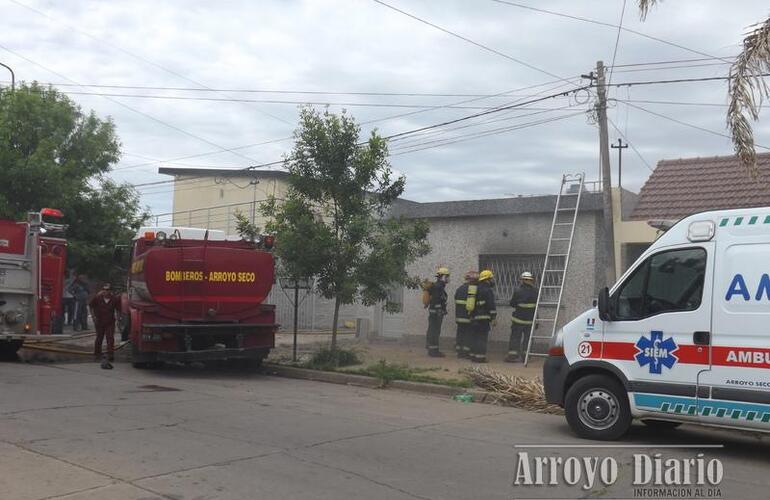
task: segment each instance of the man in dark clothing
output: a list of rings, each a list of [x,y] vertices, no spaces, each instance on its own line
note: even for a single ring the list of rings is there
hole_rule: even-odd
[[[465,275],[465,283],[458,287],[455,293],[455,314],[457,329],[455,347],[456,353],[458,358],[469,358],[471,349],[470,339],[472,339],[471,318],[471,312],[475,304],[475,300],[477,289],[477,282],[479,275],[478,271],[470,270]],[[469,307],[469,299],[471,299],[472,303]]]
[[[75,277],[71,276],[65,275],[65,279],[62,297],[62,305],[63,311],[62,315],[65,320],[66,325],[72,325],[74,320],[75,306],[75,300],[73,295],[70,291],[70,286],[74,283]]]
[[[447,313],[447,294],[445,288],[449,281],[449,270],[445,267],[440,267],[437,271],[436,280],[429,289],[430,297],[429,302],[427,307],[429,315],[428,322],[428,328],[426,338],[426,348],[429,356],[434,357],[444,357],[444,354],[439,351],[439,339],[443,318]]]
[[[108,361],[113,361],[114,357],[114,340],[116,312],[119,310],[120,304],[118,297],[112,294],[110,284],[108,283],[103,286],[102,290],[93,297],[89,304],[92,316],[95,324],[96,336],[94,348],[94,354],[97,359],[101,357],[103,340],[106,336],[107,342],[107,357]]]
[[[513,309],[511,331],[508,354],[505,359],[506,362],[515,362],[519,360],[524,361],[531,331],[535,309],[538,297],[538,291],[534,285],[534,276],[529,272],[525,272],[520,275],[520,285],[515,291],[511,299],[510,304]]]
[[[495,298],[493,290],[494,282],[494,276],[491,270],[483,270],[479,275],[476,303],[472,317],[472,337],[470,358],[472,362],[481,363],[487,363],[487,346],[489,334],[491,330],[491,326],[496,320],[496,307]]]
[[[87,319],[88,315],[88,301],[90,292],[85,275],[79,275],[69,287],[69,291],[73,295],[75,303],[75,319],[73,327],[74,331],[87,330],[88,328],[88,323]]]

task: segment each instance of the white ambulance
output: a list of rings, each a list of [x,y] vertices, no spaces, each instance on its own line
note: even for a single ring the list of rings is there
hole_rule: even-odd
[[[578,436],[609,441],[625,434],[634,417],[653,427],[674,427],[684,422],[770,432],[770,207],[706,212],[683,218],[652,244],[611,289],[601,290],[597,306],[565,325],[557,334],[544,366],[544,382],[547,401],[564,406],[568,424]]]

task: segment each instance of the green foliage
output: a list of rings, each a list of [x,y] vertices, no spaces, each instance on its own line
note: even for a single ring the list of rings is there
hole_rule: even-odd
[[[302,367],[325,371],[332,371],[337,368],[361,364],[357,351],[339,348],[332,349],[328,347],[322,347],[312,355],[311,359],[304,363]]]
[[[240,237],[246,240],[253,241],[260,235],[260,228],[251,222],[240,210],[236,210],[234,215],[236,220],[236,231]]]
[[[428,226],[426,222],[388,218],[389,208],[404,190],[405,177],[395,177],[389,165],[387,142],[374,131],[364,143],[359,142],[360,128],[352,117],[344,112],[340,115],[303,108],[300,114],[300,124],[294,135],[296,145],[286,161],[290,187],[284,200],[272,199],[262,205],[262,213],[271,219],[266,229],[277,234],[275,251],[289,276],[316,276],[317,289],[324,297],[336,300],[331,349],[335,348],[339,305],[359,301],[366,305],[372,305],[386,300],[392,286],[416,286],[416,280],[408,276],[405,267],[416,259],[427,254],[430,249],[427,243]]]
[[[105,176],[120,157],[120,147],[112,120],[100,120],[93,112],[86,114],[67,97],[53,89],[32,85],[19,85],[14,93],[8,88],[0,90],[0,166],[0,217],[25,221],[27,212],[45,207],[60,208],[65,214],[64,222],[69,225],[67,236],[69,243],[68,255],[69,265],[97,279],[117,279],[111,258],[115,243],[127,243],[147,216],[140,208],[138,194],[130,185],[114,183]]]

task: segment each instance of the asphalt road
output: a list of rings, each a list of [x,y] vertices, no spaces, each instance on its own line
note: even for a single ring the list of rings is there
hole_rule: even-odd
[[[633,453],[663,453],[665,457],[692,457],[702,452],[705,459],[719,458],[725,473],[717,491],[702,490],[703,497],[718,493],[721,498],[766,498],[770,482],[770,445],[758,435],[689,427],[663,433],[638,426],[616,448],[574,438],[561,417],[487,405],[458,403],[447,399],[388,390],[376,390],[279,378],[246,372],[181,367],[152,372],[134,370],[127,364],[117,364],[113,371],[103,371],[94,363],[39,365],[0,362],[0,498],[5,499],[262,499],[498,499],[598,497],[603,498],[640,498],[630,487]],[[618,480],[611,486],[596,484],[587,490],[568,485],[525,487],[513,485],[522,451],[534,456],[566,457],[573,455],[617,458]],[[721,448],[664,448],[659,445],[693,446],[725,446]],[[522,448],[527,445],[548,445],[544,448]]]

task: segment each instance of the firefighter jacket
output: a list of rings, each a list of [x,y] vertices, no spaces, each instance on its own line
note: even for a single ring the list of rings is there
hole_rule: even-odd
[[[469,287],[473,286],[473,293],[475,297],[476,285],[470,285],[469,283],[465,283],[456,289],[454,299],[455,297],[455,316],[457,324],[469,324],[471,321],[471,313],[469,313],[467,306],[469,297]]]
[[[433,315],[435,314],[442,315],[446,315],[447,311],[447,299],[448,297],[445,288],[446,284],[443,280],[438,280],[430,287],[430,299],[428,307],[429,314]]]
[[[512,325],[532,325],[538,294],[537,290],[534,286],[527,284],[523,284],[516,289],[510,302],[510,305],[513,309],[512,314]]]
[[[488,284],[484,282],[479,282],[478,287],[476,305],[471,318],[475,321],[485,321],[490,322],[496,319],[496,315],[497,313],[494,293],[492,287]]]

